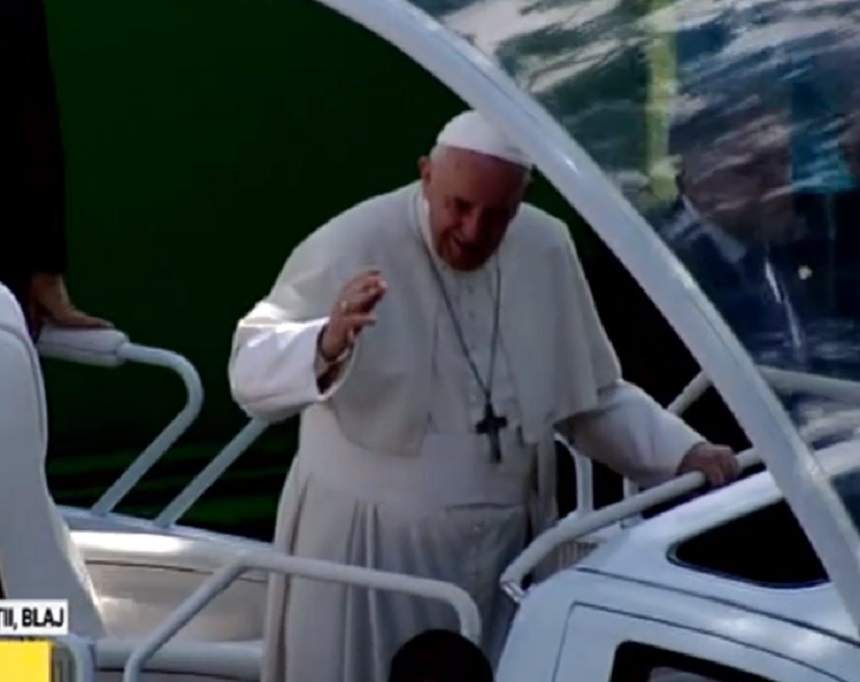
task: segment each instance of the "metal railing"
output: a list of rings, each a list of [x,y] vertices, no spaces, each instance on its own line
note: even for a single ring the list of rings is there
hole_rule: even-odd
[[[164,509],[153,521],[155,526],[164,528],[175,523],[224,472],[268,427],[268,422],[255,418],[250,421]]]
[[[572,457],[575,465],[577,500],[576,512],[580,514],[594,511],[593,474],[593,466],[591,460],[578,452],[568,440],[560,434],[555,433],[555,442],[563,447]],[[673,414],[680,415],[691,405],[711,386],[711,382],[703,372],[699,372],[682,390],[676,398],[665,408]],[[623,478],[623,495],[625,499],[638,494],[639,490],[637,484],[629,479]]]
[[[167,350],[127,343],[117,349],[117,356],[125,361],[169,368],[181,377],[187,393],[187,400],[182,409],[96,502],[91,509],[94,514],[103,516],[112,511],[117,505],[190,426],[199,414],[203,403],[203,388],[199,375],[193,365],[181,355]]]
[[[131,343],[125,334],[117,330],[69,330],[47,327],[39,340],[39,352],[44,357],[96,366],[113,368],[131,362],[170,369],[179,375],[186,389],[187,399],[182,409],[90,508],[92,514],[103,517],[112,511],[192,424],[202,409],[204,392],[198,372],[186,358],[172,351]],[[176,522],[224,472],[267,429],[267,422],[253,418],[158,515],[152,522],[155,527],[164,528]]]
[[[500,581],[503,590],[518,604],[526,594],[521,585],[525,577],[558,548],[618,523],[625,528],[635,523],[644,511],[695,491],[707,481],[701,472],[691,472],[643,492],[630,479],[624,479],[624,497],[621,502],[594,511],[592,474],[589,460],[571,448],[567,441],[560,438],[556,440],[570,449],[576,462],[577,488],[577,508],[531,542],[527,548],[514,560],[502,574]],[[667,407],[667,411],[680,415],[701,396],[712,384],[704,372],[699,372]],[[779,380],[783,386],[790,384],[795,390],[806,386],[810,377],[763,368],[766,378]],[[752,451],[737,456],[741,472],[762,460]],[[847,391],[860,390],[860,385],[842,386],[850,382],[839,382],[838,386],[827,381],[827,388],[844,396]],[[816,383],[817,388],[822,389],[821,383]],[[578,503],[581,498],[585,504]]]
[[[144,664],[172,637],[212,600],[242,574],[248,570],[261,569],[271,572],[294,575],[322,581],[342,583],[374,589],[399,592],[448,603],[458,615],[461,633],[473,642],[480,642],[481,624],[478,608],[467,592],[450,583],[300,557],[285,556],[272,551],[257,551],[243,554],[210,576],[157,628],[136,647],[127,661],[123,675],[123,682],[139,682]]]
[[[778,392],[804,392],[829,398],[835,401],[856,404],[860,403],[860,382],[817,375],[804,372],[785,370],[759,364],[758,369],[773,389]]]
[[[612,505],[602,508],[584,516],[574,512],[560,520],[555,526],[538,536],[510,565],[503,573],[500,581],[503,589],[517,604],[524,598],[525,592],[521,586],[525,577],[557,548],[640,513],[652,507],[690,493],[702,486],[707,481],[701,472],[691,472]],[[761,461],[755,453],[749,451],[738,456],[739,470],[743,470]]]
[[[52,682],[93,682],[95,678],[95,664],[91,641],[75,635],[69,634],[52,639],[55,651],[52,657],[52,671],[51,678]],[[67,651],[71,661],[64,655]]]

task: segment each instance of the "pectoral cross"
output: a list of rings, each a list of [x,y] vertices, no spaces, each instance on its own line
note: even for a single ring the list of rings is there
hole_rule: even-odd
[[[494,462],[501,462],[501,450],[499,432],[501,429],[506,427],[508,422],[506,417],[502,415],[496,415],[491,402],[488,399],[485,404],[483,419],[476,424],[476,431],[480,434],[486,434],[490,440],[491,450],[491,455]]]

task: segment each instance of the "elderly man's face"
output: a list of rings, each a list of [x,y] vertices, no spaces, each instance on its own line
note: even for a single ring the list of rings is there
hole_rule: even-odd
[[[453,269],[467,271],[481,267],[499,247],[509,224],[517,212],[528,182],[528,172],[524,168],[497,158],[462,149],[442,147],[430,158],[424,157],[418,160],[424,194],[429,204],[431,229],[435,250],[439,257]]]

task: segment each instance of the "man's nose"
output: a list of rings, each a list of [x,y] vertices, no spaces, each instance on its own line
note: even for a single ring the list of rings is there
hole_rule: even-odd
[[[470,242],[476,242],[480,240],[482,220],[479,211],[471,211],[463,217],[460,227],[460,232],[464,239]]]

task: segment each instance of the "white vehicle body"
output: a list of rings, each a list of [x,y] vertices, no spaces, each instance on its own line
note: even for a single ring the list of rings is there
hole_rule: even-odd
[[[737,672],[752,673],[764,679],[781,682],[859,679],[860,644],[855,627],[831,583],[767,585],[682,564],[673,558],[674,548],[692,537],[779,501],[780,495],[768,473],[762,472],[720,491],[713,492],[618,533],[574,566],[534,588],[522,602],[497,677],[502,682],[517,680],[612,680],[613,671],[624,654],[623,646],[640,645],[663,654],[662,661],[672,661],[670,654],[680,654],[699,662],[719,664]],[[682,680],[733,680],[746,678],[697,675],[694,666]],[[663,676],[656,674],[641,679],[667,679],[664,662]]]
[[[530,8],[513,0],[465,1],[435,17],[419,8],[434,3],[397,0],[322,0],[400,48],[509,133],[534,159],[537,166],[594,228],[653,299],[704,370],[672,407],[680,412],[712,382],[750,438],[754,452],[743,455],[748,466],[760,457],[767,470],[643,521],[640,513],[698,488],[702,478],[694,473],[601,510],[592,509],[590,465],[577,459],[579,508],[526,550],[503,576],[503,587],[521,604],[498,670],[500,682],[573,680],[592,682],[629,679],[814,681],[860,679],[860,543],[850,500],[834,482],[860,467],[857,413],[845,408],[860,399],[858,377],[821,375],[757,363],[710,300],[625,195],[562,125],[563,113],[538,102],[542,80],[503,70],[501,49],[515,36],[584,22],[612,12],[618,4],[587,1],[547,3]],[[264,543],[210,533],[176,524],[192,503],[266,427],[253,420],[154,521],[123,517],[112,510],[197,415],[203,394],[192,366],[174,353],[137,346],[113,332],[50,333],[42,340],[42,355],[107,366],[133,361],[172,367],[188,386],[189,404],[91,510],[63,509],[63,515],[94,584],[107,635],[70,637],[61,642],[72,657],[58,663],[66,680],[122,677],[127,682],[171,672],[173,680],[257,680],[266,572],[278,571],[402,591],[448,601],[458,612],[463,633],[475,639],[480,631],[474,603],[455,585],[274,555]],[[823,565],[818,581],[770,585],[677,560],[678,547],[732,522],[737,522],[784,498],[811,543],[805,550]],[[25,405],[19,394],[0,391],[4,430],[5,458],[18,456],[18,441],[38,452],[38,427],[26,427],[27,419],[45,423],[40,375],[31,375],[32,401]],[[794,422],[777,395],[787,392],[811,392],[843,407],[801,425]],[[571,567],[525,590],[523,581],[544,556],[570,542],[578,559]],[[0,362],[19,367],[34,352],[19,329],[1,329]],[[642,31],[670,20],[667,8],[697,3],[655,2]],[[576,77],[578,65],[549,57],[545,78]],[[757,2],[717,2],[711,12],[750,9]],[[30,459],[21,466],[42,466]]]

